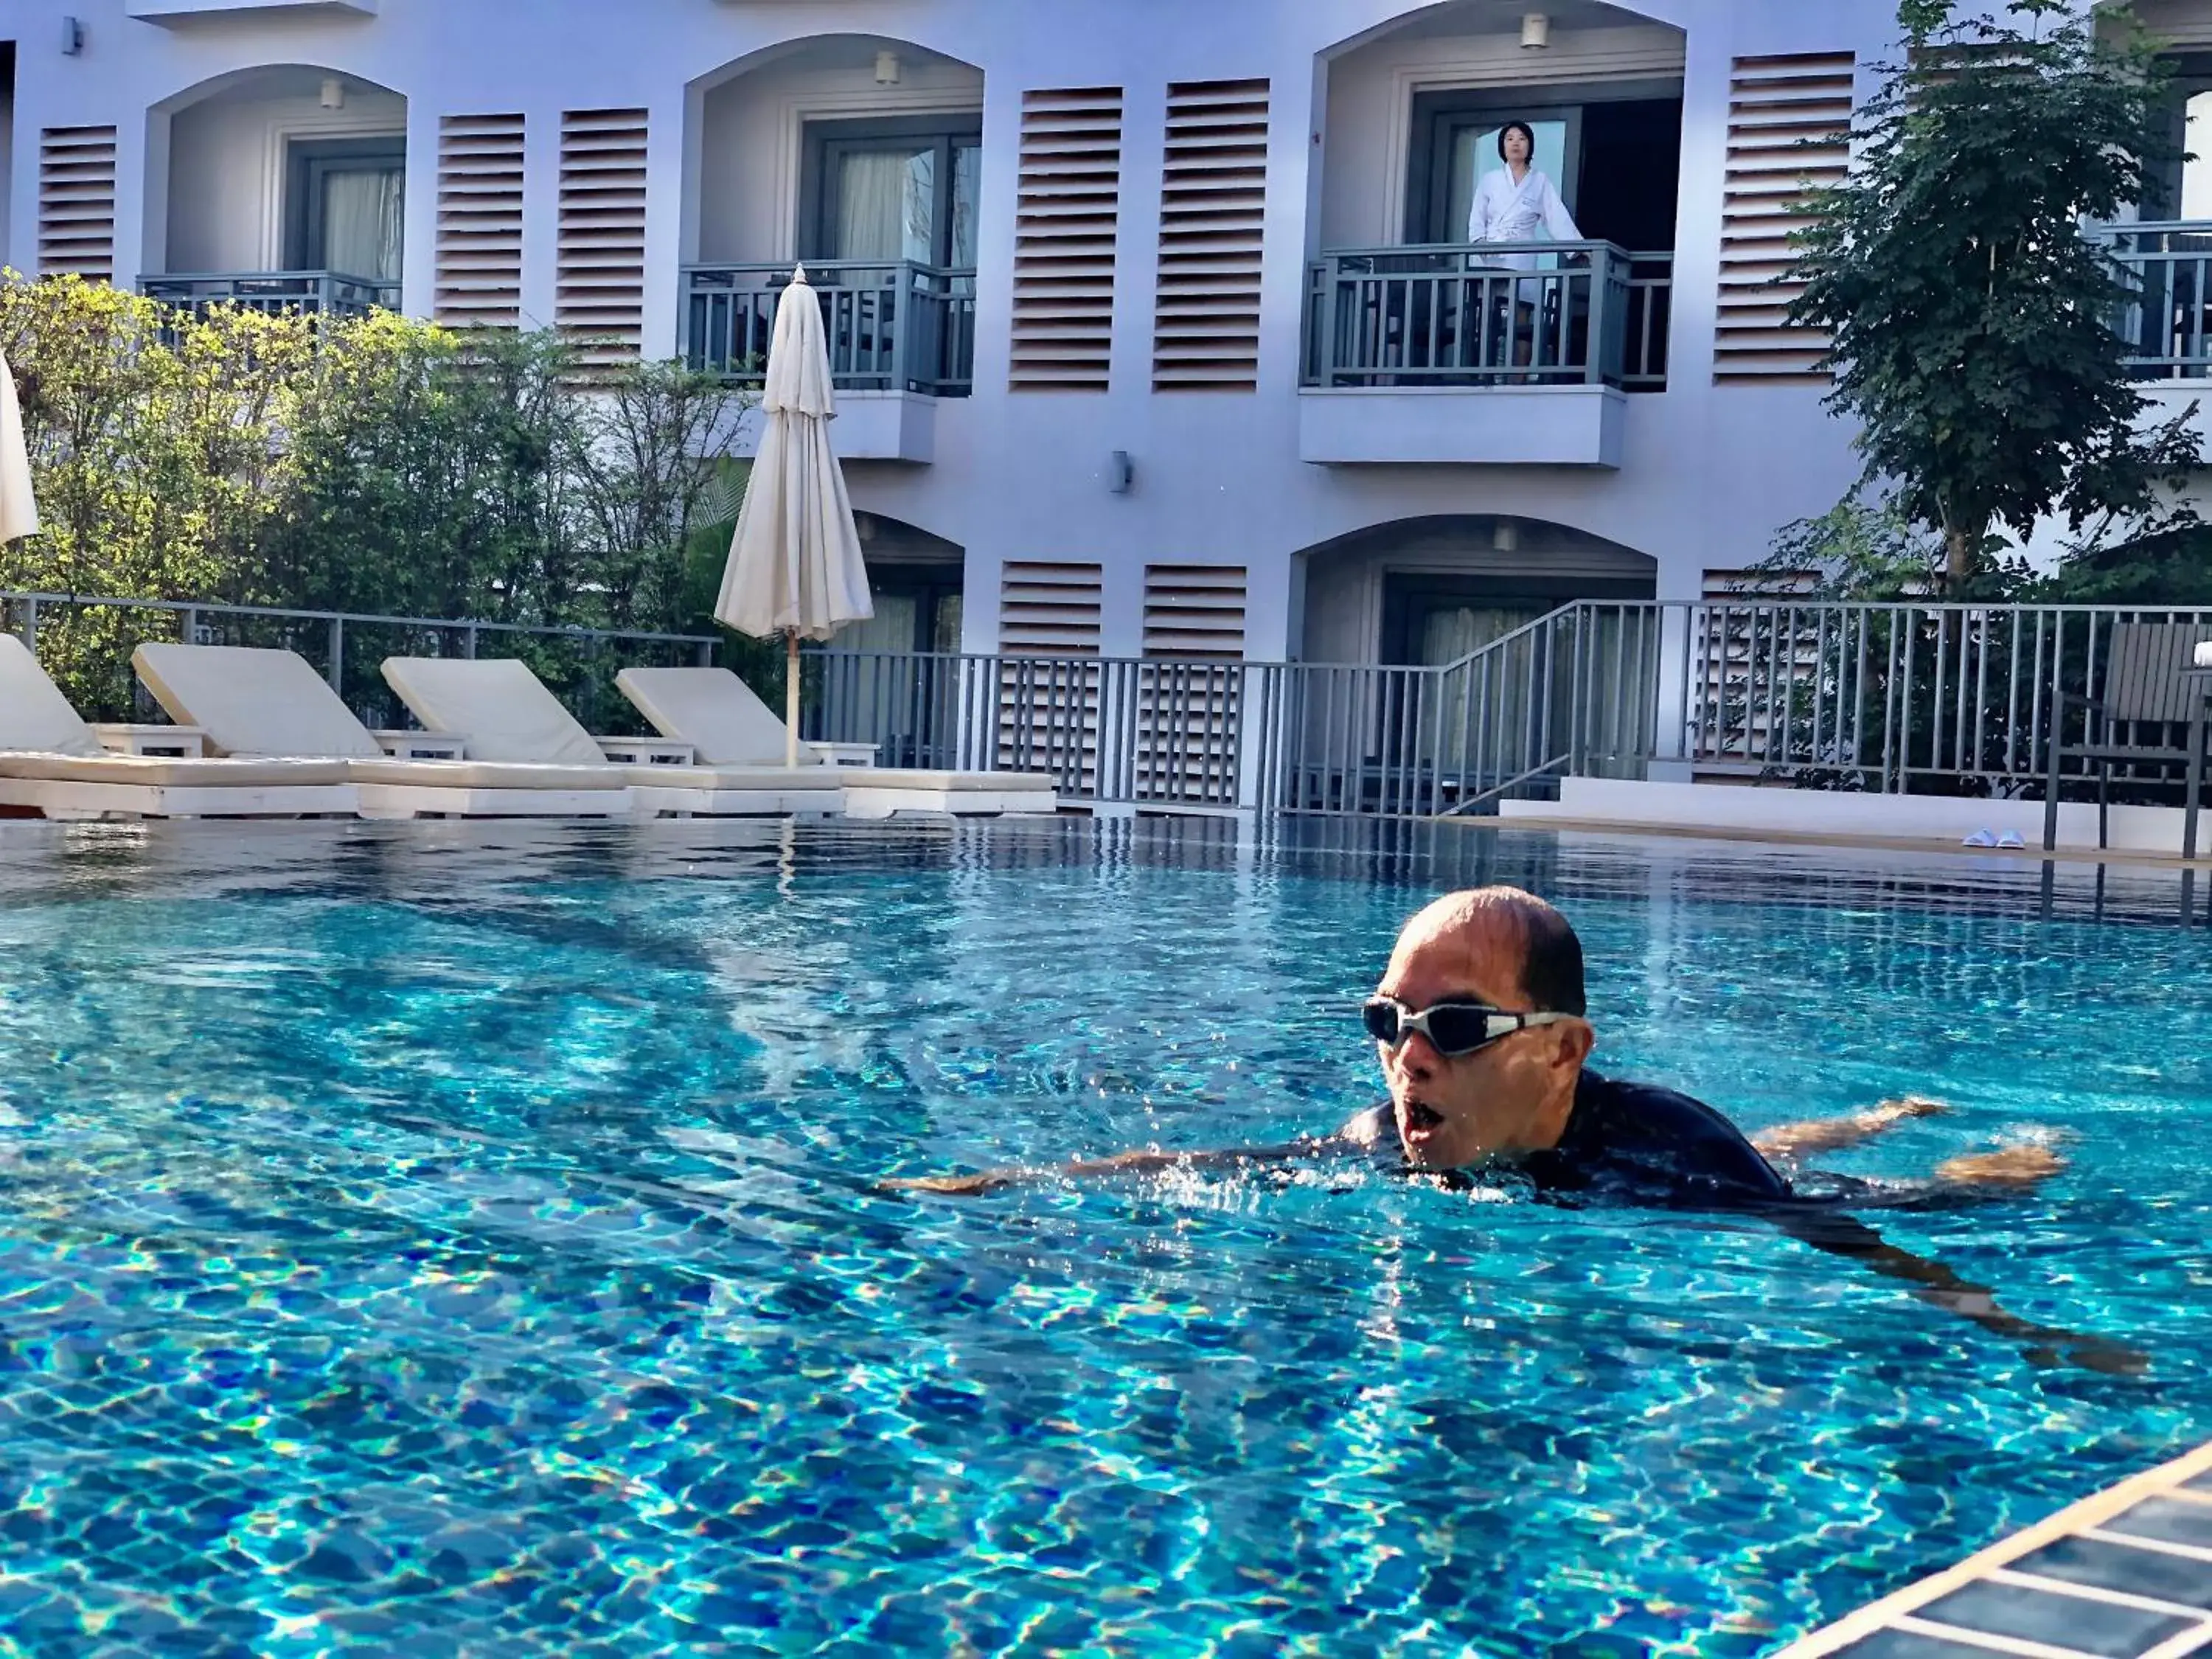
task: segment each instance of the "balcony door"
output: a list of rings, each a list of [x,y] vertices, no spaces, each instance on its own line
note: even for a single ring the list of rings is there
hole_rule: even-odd
[[[285,239],[288,270],[333,272],[387,284],[402,277],[405,156],[404,138],[295,141],[289,146]]]
[[[867,122],[815,122],[807,124],[809,225],[802,241],[811,258],[872,263],[905,262],[971,271],[976,260],[976,217],[981,156],[980,117],[941,117]]]

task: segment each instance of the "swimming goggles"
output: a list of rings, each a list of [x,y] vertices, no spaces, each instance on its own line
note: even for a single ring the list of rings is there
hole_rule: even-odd
[[[1554,1012],[1512,1013],[1473,1001],[1442,1001],[1418,1012],[1393,999],[1378,995],[1367,1000],[1361,1013],[1367,1033],[1377,1042],[1395,1049],[1416,1032],[1426,1038],[1440,1054],[1449,1058],[1463,1056],[1521,1030],[1552,1024],[1575,1016]]]

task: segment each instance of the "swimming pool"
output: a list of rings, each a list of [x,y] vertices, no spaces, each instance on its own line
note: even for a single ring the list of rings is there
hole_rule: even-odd
[[[2095,897],[2133,919],[2097,923],[2080,872],[2045,911],[2028,866],[1843,870],[1812,855],[1481,835],[1256,851],[1199,831],[666,825],[624,830],[345,826],[9,829],[0,849],[0,1630],[25,1653],[1754,1653],[2212,1431],[2212,1032],[2207,935],[2172,926],[2158,882]],[[2009,1344],[1754,1225],[1537,1207],[1376,1178],[1198,1179],[919,1202],[872,1191],[874,1178],[1124,1147],[1237,1143],[1336,1122],[1376,1096],[1354,1015],[1405,913],[1443,885],[1517,878],[1561,899],[1587,940],[1602,1064],[1702,1094],[1753,1127],[1926,1088],[1960,1106],[1836,1167],[1899,1175],[2029,1123],[2070,1129],[2076,1167],[2043,1196],[1969,1214],[1885,1216],[1887,1236],[1990,1285],[2016,1313],[2124,1340],[2154,1355],[2140,1377],[2035,1367]]]

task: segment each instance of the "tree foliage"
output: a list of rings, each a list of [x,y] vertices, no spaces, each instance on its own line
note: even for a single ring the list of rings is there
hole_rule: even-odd
[[[729,453],[745,394],[675,363],[640,363],[583,376],[571,345],[550,333],[453,332],[381,311],[359,319],[269,314],[220,306],[197,313],[74,277],[0,281],[0,344],[17,377],[43,532],[0,550],[0,588],[655,632],[713,632],[708,609],[742,492],[743,466]],[[147,620],[93,611],[45,618],[41,653],[89,707],[113,708],[128,692],[127,640],[147,635]],[[773,654],[738,646],[726,655],[744,666]]]
[[[1791,322],[1832,336],[1832,409],[1857,421],[1866,478],[1906,520],[1941,537],[1946,584],[1963,587],[1985,569],[1999,528],[2024,539],[2045,517],[2060,516],[2075,533],[2100,520],[2131,537],[2190,520],[2172,495],[2200,450],[2181,420],[2144,431],[2147,400],[2130,381],[2113,319],[2127,295],[2106,248],[2081,233],[2082,221],[2108,221],[2140,199],[2166,146],[2163,78],[2151,46],[2124,20],[2070,9],[2061,0],[2010,0],[1997,16],[1954,21],[1951,0],[1905,0],[1899,13],[1909,49],[1854,120],[1855,162],[1845,181],[1810,198]]]

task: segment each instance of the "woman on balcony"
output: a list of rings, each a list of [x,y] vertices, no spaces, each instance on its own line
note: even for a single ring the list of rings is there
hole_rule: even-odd
[[[1467,233],[1469,243],[1525,243],[1542,240],[1579,241],[1583,238],[1552,179],[1532,164],[1535,141],[1531,126],[1516,119],[1500,129],[1497,143],[1504,167],[1482,174],[1474,195]],[[1561,284],[1531,279],[1513,283],[1510,334],[1516,343],[1524,322],[1534,335],[1527,360],[1533,368],[1539,357],[1538,343],[1547,331],[1534,326],[1544,313],[1547,286],[1559,297]],[[1520,270],[1538,270],[1538,254],[1523,251],[1489,256],[1482,264]]]

